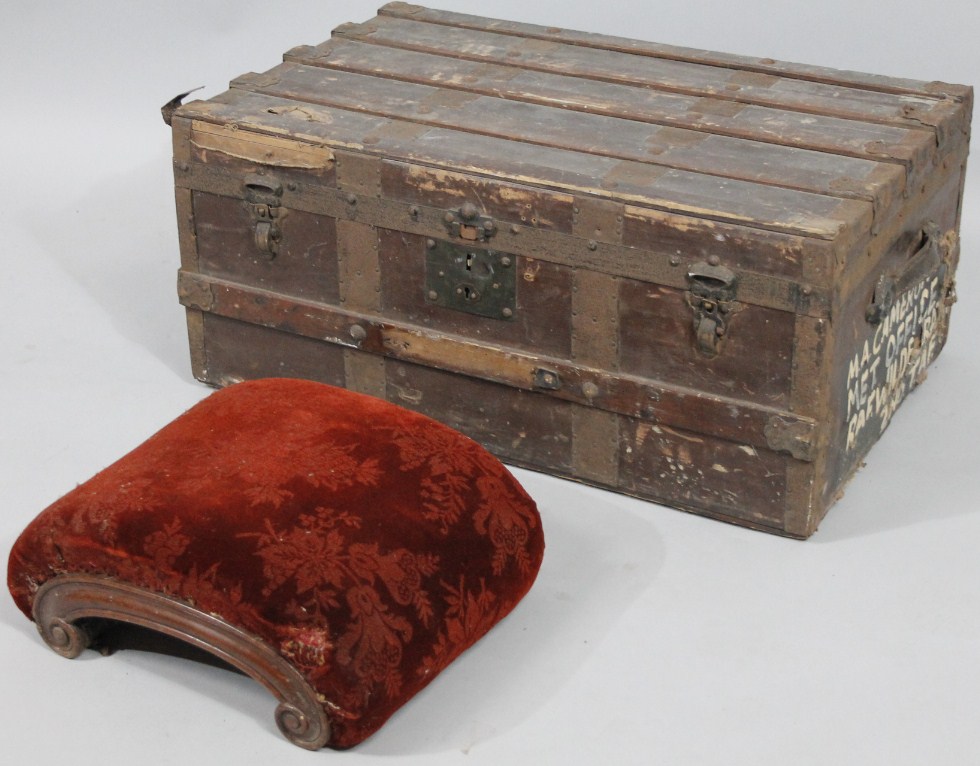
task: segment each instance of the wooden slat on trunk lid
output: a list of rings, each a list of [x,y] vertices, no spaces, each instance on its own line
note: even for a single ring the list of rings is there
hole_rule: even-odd
[[[194,102],[182,108],[182,116],[234,130],[247,127],[262,134],[293,135],[299,140],[317,142],[333,148],[345,148],[539,186],[615,199],[628,203],[793,234],[835,240],[845,230],[869,228],[873,215],[872,204],[672,169],[439,128],[404,134],[386,129],[401,122],[339,109],[292,101],[238,90],[225,93],[207,102]]]
[[[715,98],[664,92],[633,85],[602,82],[551,72],[525,70],[511,65],[459,60],[448,56],[390,47],[380,56],[376,45],[336,37],[322,45],[297,47],[285,54],[285,61],[364,74],[374,74],[398,81],[428,84],[514,100],[559,106],[564,110],[581,111],[775,144],[920,167],[935,148],[934,132],[921,127],[898,127],[747,104]]]
[[[286,63],[265,74],[238,78],[232,86],[282,98],[365,112],[376,115],[587,153],[852,199],[878,200],[883,216],[902,193],[905,177],[903,168],[891,164],[720,136],[680,128],[652,126],[641,122],[471,94],[427,85],[408,84],[389,79]]]
[[[928,125],[927,114],[944,113],[956,102],[915,95],[902,95],[801,81],[746,71],[598,49],[419,22],[384,16],[362,24],[343,25],[333,32],[337,36],[393,47],[443,54],[461,59],[518,65],[524,68],[556,72],[603,81],[637,84],[666,91],[711,96],[744,103],[753,103],[804,112],[904,126]]]
[[[968,87],[936,81],[928,82],[809,65],[688,48],[600,34],[488,18],[427,8],[402,2],[391,2],[379,9],[378,14],[467,29],[489,31],[521,37],[548,40],[606,50],[757,72],[815,82],[834,84],[891,93],[963,99],[968,97]]]

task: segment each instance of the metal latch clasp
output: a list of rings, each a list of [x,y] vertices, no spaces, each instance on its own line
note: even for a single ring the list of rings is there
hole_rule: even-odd
[[[496,225],[491,217],[480,214],[479,209],[472,203],[466,202],[457,210],[450,210],[444,215],[444,220],[451,236],[470,241],[487,241],[496,231]]]
[[[687,276],[689,289],[685,295],[687,301],[694,313],[693,320],[696,346],[700,352],[707,356],[716,356],[720,351],[727,333],[731,316],[741,308],[735,300],[737,281],[737,275],[729,269],[712,262],[700,262],[691,266]]]
[[[278,253],[278,247],[282,236],[281,225],[281,206],[282,186],[275,178],[259,175],[250,175],[244,181],[244,200],[254,223],[254,242],[257,250],[272,260]]]

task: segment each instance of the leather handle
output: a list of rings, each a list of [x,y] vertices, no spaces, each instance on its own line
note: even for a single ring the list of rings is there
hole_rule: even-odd
[[[924,225],[916,249],[897,273],[882,275],[877,282],[866,312],[866,319],[869,324],[878,325],[887,314],[897,297],[923,279],[938,270],[942,264],[941,237],[938,225],[931,221]]]

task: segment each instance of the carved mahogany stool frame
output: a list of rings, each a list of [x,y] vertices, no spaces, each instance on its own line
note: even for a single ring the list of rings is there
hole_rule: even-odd
[[[263,640],[213,615],[202,612],[184,602],[116,580],[83,574],[64,574],[50,580],[39,588],[33,603],[33,617],[40,635],[52,650],[67,658],[75,658],[92,643],[92,636],[80,621],[92,618],[107,619],[147,628],[183,641],[199,648],[239,670],[265,686],[280,701],[274,713],[277,726],[286,738],[297,746],[311,750],[321,749],[329,742],[331,731],[329,722],[315,692],[298,671]]]

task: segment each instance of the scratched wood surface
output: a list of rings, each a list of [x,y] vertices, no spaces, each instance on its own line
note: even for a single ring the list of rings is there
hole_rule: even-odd
[[[926,126],[890,126],[693,95],[687,95],[640,86],[607,82],[546,71],[527,70],[510,63],[484,63],[399,48],[388,48],[380,58],[375,45],[339,36],[318,47],[300,46],[285,54],[285,61],[349,72],[380,75],[397,81],[436,84],[444,88],[545,105],[560,105],[561,109],[620,117],[642,122],[679,127],[776,144],[910,165],[928,156],[935,144]]]
[[[874,216],[871,201],[846,199],[605,156],[484,135],[455,128],[434,127],[317,104],[302,103],[236,88],[206,102],[193,102],[180,110],[183,116],[227,126],[247,124],[250,130],[278,134],[285,132],[335,148],[353,147],[373,154],[556,189],[598,195],[606,198],[756,227],[832,240],[846,228],[864,228]]]
[[[269,72],[244,74],[216,98],[179,107],[173,118],[174,152],[182,263],[178,293],[187,310],[194,375],[215,385],[278,373],[306,377],[379,396],[435,417],[482,442],[510,462],[758,529],[798,537],[809,536],[898,406],[942,348],[948,326],[972,102],[971,88],[718,53],[441,11],[395,2],[365,24],[342,24],[324,44],[297,46]],[[438,297],[427,253],[449,242],[496,279],[501,253],[516,278],[508,314],[480,314]],[[488,240],[447,227],[468,207],[493,221]]]
[[[468,29],[492,31],[521,37],[554,40],[601,49],[763,73],[837,85],[853,86],[890,93],[926,95],[948,94],[963,96],[971,89],[961,85],[939,82],[925,82],[873,74],[838,70],[819,66],[737,55],[579,31],[490,18],[427,8],[403,2],[391,2],[379,9],[379,15],[399,17]]]
[[[298,101],[339,107],[429,125],[461,129],[468,132],[684,170],[836,196],[873,201],[877,196],[893,199],[901,193],[905,179],[903,167],[894,164],[719,135],[677,127],[665,127],[603,115],[567,111],[559,106],[536,104],[393,80],[384,76],[371,76],[285,63],[258,78],[248,78],[232,83],[253,91]]]
[[[334,34],[386,46],[437,53],[473,60],[518,63],[528,69],[559,72],[605,81],[639,84],[677,92],[717,97],[741,103],[754,103],[882,123],[915,126],[923,122],[918,115],[929,116],[942,109],[942,98],[934,95],[896,94],[858,87],[828,84],[707,64],[645,56],[516,35],[508,35],[391,16],[382,16],[368,22],[340,27]]]

